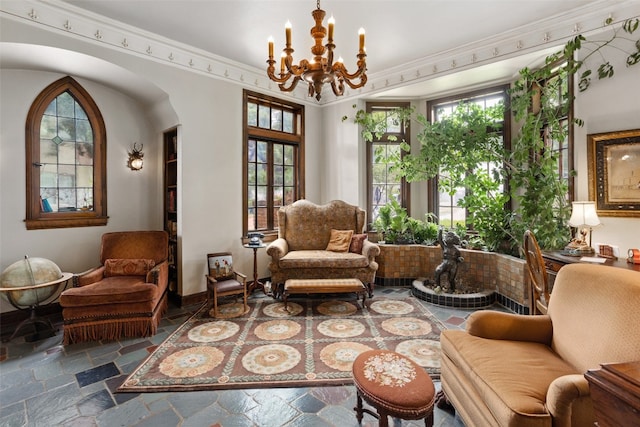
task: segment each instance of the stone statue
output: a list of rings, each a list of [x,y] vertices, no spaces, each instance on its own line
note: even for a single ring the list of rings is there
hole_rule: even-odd
[[[464,261],[458,248],[461,243],[459,237],[454,232],[450,231],[446,232],[443,237],[443,228],[440,226],[438,233],[438,241],[442,249],[443,261],[435,270],[435,286],[440,286],[440,279],[442,274],[446,272],[448,276],[449,286],[449,292],[455,292],[455,281],[457,273],[458,264]]]

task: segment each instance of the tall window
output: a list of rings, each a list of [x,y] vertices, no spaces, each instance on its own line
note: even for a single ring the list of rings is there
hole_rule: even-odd
[[[290,204],[304,196],[304,106],[291,103],[245,90],[244,95],[244,167],[243,180],[244,184],[243,213],[244,235],[252,231],[275,234],[277,227],[277,212],[280,207]]]
[[[463,103],[472,103],[478,105],[483,110],[501,103],[508,104],[507,85],[475,92],[463,94],[427,102],[427,109],[430,122],[436,122],[450,115]],[[438,180],[446,180],[447,176],[442,174],[430,183],[429,210],[437,214],[440,224],[448,227],[459,226],[467,226],[467,218],[468,212],[458,204],[464,197],[469,189],[463,188],[458,188],[453,191],[443,191],[438,184]],[[504,120],[500,123],[496,123],[496,128],[501,128],[500,132],[503,143],[507,149],[510,145],[510,132],[508,116],[508,111],[505,107]],[[484,162],[483,169],[488,176],[493,176],[496,170],[503,166],[492,162]],[[504,183],[500,183],[497,191],[505,191]]]
[[[567,190],[566,198],[568,202],[573,201],[573,187],[574,183],[573,166],[573,126],[568,125],[573,122],[573,80],[568,77],[568,73],[564,71],[565,63],[561,63],[553,71],[550,77],[543,82],[542,92],[545,99],[545,105],[556,108],[555,114],[559,119],[560,129],[552,129],[548,122],[543,123],[542,134],[546,149],[550,150],[557,155],[557,174],[566,186]]]
[[[90,95],[71,77],[65,77],[51,84],[40,93],[32,105],[27,117],[26,128],[26,178],[27,188],[26,229],[58,228],[105,225],[108,221],[106,203],[106,133],[104,123],[100,112]]]
[[[378,216],[379,208],[392,200],[396,200],[404,207],[409,209],[409,187],[405,179],[391,168],[403,154],[399,144],[403,141],[410,143],[408,124],[403,122],[398,116],[397,112],[399,108],[409,108],[411,103],[405,102],[398,103],[382,102],[380,103],[366,103],[366,111],[374,115],[376,122],[385,123],[385,131],[380,138],[375,138],[367,144],[367,155],[368,222],[373,223]]]

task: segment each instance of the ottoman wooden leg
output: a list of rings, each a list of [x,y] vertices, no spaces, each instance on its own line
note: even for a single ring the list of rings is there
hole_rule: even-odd
[[[363,417],[363,406],[362,397],[361,397],[359,392],[357,392],[357,406],[353,409],[356,411],[356,415],[359,425],[362,421]]]

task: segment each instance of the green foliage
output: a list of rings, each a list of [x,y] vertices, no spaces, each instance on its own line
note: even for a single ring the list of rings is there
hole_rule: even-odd
[[[481,245],[491,250],[522,255],[521,241],[525,230],[532,230],[541,246],[546,249],[562,248],[569,239],[570,232],[567,222],[570,212],[565,181],[558,176],[558,153],[545,146],[542,131],[544,126],[547,140],[563,141],[567,138],[570,125],[583,126],[583,121],[577,117],[571,124],[561,120],[566,116],[573,101],[564,82],[578,73],[578,87],[581,92],[590,88],[594,72],[587,62],[597,54],[603,61],[595,66],[598,80],[612,78],[615,74],[614,66],[604,58],[603,52],[607,48],[622,49],[611,44],[617,39],[631,42],[632,48],[625,61],[627,67],[640,63],[640,41],[627,38],[640,28],[640,20],[634,18],[626,21],[618,28],[612,27],[612,35],[606,40],[592,41],[579,34],[565,44],[563,50],[547,57],[544,66],[536,70],[522,69],[509,92],[512,112],[519,126],[510,151],[505,151],[495,133],[495,125],[501,118],[501,106],[485,111],[472,104],[461,104],[451,116],[431,125],[424,115],[415,115],[414,108],[398,110],[398,119],[405,121],[414,120],[422,127],[418,134],[420,153],[409,153],[411,147],[403,142],[400,147],[409,154],[402,157],[397,153],[390,160],[396,164],[396,170],[410,182],[430,179],[440,174],[446,177],[439,179],[440,190],[452,194],[460,187],[467,188],[467,195],[458,203],[470,213],[468,220],[478,235],[472,238],[474,245]],[[417,234],[421,222],[408,217],[397,202],[380,209],[377,228],[393,235]],[[386,130],[386,118],[358,110],[353,120],[362,127],[362,135],[366,142],[381,138]],[[505,195],[500,186],[505,181],[509,182],[510,193]],[[513,212],[506,212],[503,207],[510,199],[514,206]],[[478,166],[491,162],[498,166],[487,171]],[[582,60],[576,60],[577,52],[582,49],[588,49]],[[466,227],[455,224],[462,239],[466,232]],[[433,231],[431,225],[424,225],[429,234]],[[604,25],[612,25],[613,21],[610,17]]]
[[[372,226],[378,233],[383,233],[385,242],[393,244],[409,244],[413,243],[426,244],[434,244],[437,237],[438,225],[434,222],[435,216],[432,214],[426,214],[424,221],[410,217],[405,208],[400,205],[394,198],[390,202],[380,207],[378,217]]]

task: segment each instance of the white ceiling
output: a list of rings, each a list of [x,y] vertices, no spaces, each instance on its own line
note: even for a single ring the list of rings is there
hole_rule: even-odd
[[[587,15],[601,23],[618,4],[631,4],[634,9],[640,8],[638,0],[323,0],[320,7],[335,18],[335,32],[336,56],[342,56],[348,69],[355,69],[359,27],[366,29],[367,66],[369,79],[366,96],[420,98],[444,93],[454,88],[470,88],[490,82],[503,82],[513,78],[519,69],[539,62],[571,36],[574,25],[581,31],[585,24],[577,19]],[[284,46],[284,24],[288,19],[292,24],[294,61],[311,57],[310,47],[314,43],[309,32],[314,23],[310,12],[317,7],[314,0],[47,0],[47,4],[76,8],[99,22],[112,20],[235,62],[265,76],[268,36],[274,36],[276,53]]]

